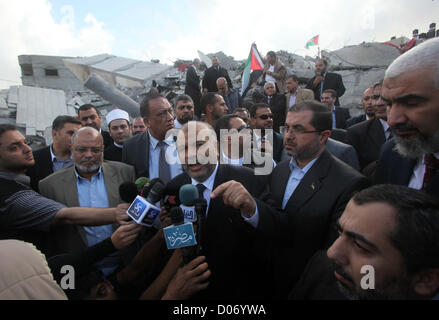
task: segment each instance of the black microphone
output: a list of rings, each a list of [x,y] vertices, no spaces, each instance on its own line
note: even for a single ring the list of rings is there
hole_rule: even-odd
[[[156,182],[161,181],[159,178],[155,178],[145,183],[141,189],[140,195],[145,198],[148,196],[153,186]]]
[[[161,179],[157,178],[152,180],[146,185],[142,191],[143,196],[148,204],[155,206],[155,204],[161,200],[165,186],[165,185]],[[144,215],[146,216],[140,221],[146,225],[152,225],[154,222],[155,218],[156,217],[148,215]],[[145,189],[149,189],[148,184],[152,185],[150,189],[147,194],[144,194]]]
[[[119,187],[119,193],[120,197],[124,202],[128,203],[132,203],[137,196],[138,194],[138,190],[136,184],[133,182],[123,182]]]
[[[195,200],[195,210],[197,217],[197,232],[196,236],[197,240],[197,246],[196,255],[199,256],[203,254],[202,239],[204,230],[205,222],[205,218],[207,207],[207,201],[205,198],[201,197],[199,199]]]
[[[174,226],[182,225],[184,222],[184,217],[183,210],[179,207],[173,207],[171,210],[170,217],[171,215],[172,222]],[[189,247],[183,247],[181,248],[182,252],[183,261],[185,265],[192,261],[196,256],[195,249],[196,251],[196,246],[191,246]]]

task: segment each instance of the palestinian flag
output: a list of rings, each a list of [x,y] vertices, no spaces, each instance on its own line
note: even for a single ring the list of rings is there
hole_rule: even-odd
[[[249,84],[250,80],[250,75],[252,71],[259,70],[263,70],[264,68],[264,64],[262,59],[256,47],[255,43],[251,44],[251,49],[247,60],[245,66],[242,79],[242,85],[240,94],[242,96],[244,92],[247,88]]]
[[[318,35],[314,37],[307,42],[305,48],[308,49],[309,49],[310,46],[314,46],[320,44],[318,43],[319,41],[319,35]]]

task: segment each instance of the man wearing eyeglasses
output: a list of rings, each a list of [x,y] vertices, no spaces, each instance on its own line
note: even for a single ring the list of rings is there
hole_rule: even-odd
[[[106,118],[109,129],[110,135],[114,141],[113,145],[110,146],[104,150],[104,160],[116,161],[121,162],[122,160],[122,153],[123,145],[124,141],[131,137],[131,130],[129,114],[125,111],[120,109],[115,109],[107,114]]]
[[[297,104],[289,110],[286,120],[284,142],[285,150],[292,156],[291,160],[280,162],[272,172],[270,184],[270,197],[264,201],[252,198],[248,192],[237,182],[226,183],[213,191],[214,198],[221,196],[225,203],[240,209],[244,219],[260,232],[265,244],[260,249],[261,254],[269,257],[266,264],[270,264],[274,298],[284,299],[297,281],[307,262],[316,251],[328,248],[337,237],[335,223],[342,213],[353,192],[369,186],[369,181],[354,169],[332,156],[325,148],[326,142],[331,132],[332,118],[325,105],[315,101],[307,101]]]
[[[253,131],[253,136],[256,142],[258,149],[265,151],[272,149],[273,158],[277,163],[281,161],[283,151],[283,139],[282,136],[276,132],[273,129],[273,113],[271,111],[270,107],[267,104],[264,103],[259,103],[252,106],[250,109],[250,119],[251,119],[252,129],[258,129]],[[267,134],[267,130],[273,130],[273,141],[271,146],[268,145]],[[259,131],[261,135],[258,134]]]
[[[133,167],[123,163],[103,160],[103,140],[98,131],[90,127],[83,127],[72,136],[72,158],[75,165],[59,171],[40,181],[39,186],[42,195],[70,207],[108,208],[117,206],[121,201],[118,190],[121,183],[135,180],[135,175]],[[52,228],[50,236],[49,255],[64,253],[72,253],[93,245],[111,236],[115,227],[111,224],[95,227],[86,227],[78,226],[72,227]],[[112,273],[120,264],[120,256],[109,256],[99,262],[96,266],[105,275]]]
[[[175,107],[174,111],[175,115],[174,124],[174,128],[179,129],[181,129],[184,124],[194,119],[194,104],[192,99],[189,95],[184,94],[178,95],[175,100]]]

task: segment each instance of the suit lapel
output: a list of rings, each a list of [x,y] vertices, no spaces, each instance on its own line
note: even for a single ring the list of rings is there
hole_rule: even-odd
[[[149,135],[147,130],[146,132],[144,132],[140,138],[140,142],[138,145],[138,149],[132,151],[137,153],[136,162],[136,167],[140,168],[144,168],[145,172],[139,171],[139,176],[149,177]]]
[[[368,133],[372,141],[380,148],[382,144],[386,141],[383,127],[379,119],[375,119],[371,122],[370,126],[369,131]]]
[[[114,169],[106,163],[104,162],[102,165],[102,169],[104,176],[104,181],[109,204],[109,207],[115,207],[118,205],[119,201],[119,195],[117,181],[116,177],[117,173]]]
[[[290,170],[289,163],[290,165],[290,160],[286,161],[280,162],[276,169],[276,173],[273,177],[271,184],[271,194],[274,199],[276,204],[281,208],[282,206],[283,198],[289,178],[290,174]]]
[[[77,188],[76,176],[74,172],[74,166],[72,166],[66,173],[62,178],[63,182],[62,185],[63,193],[65,196],[66,201],[66,205],[69,207],[79,207],[78,193]]]
[[[321,180],[326,177],[327,173],[329,169],[331,157],[328,151],[325,150],[307,173],[303,178],[292,195],[287,204],[287,210],[290,212],[291,208],[298,209],[306,203],[321,187]]]

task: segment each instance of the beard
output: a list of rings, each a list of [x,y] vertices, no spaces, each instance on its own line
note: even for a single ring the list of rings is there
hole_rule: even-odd
[[[94,172],[99,169],[103,161],[103,153],[101,157],[99,160],[94,160],[92,165],[85,166],[87,165],[82,165],[82,163],[86,162],[90,162],[90,160],[86,158],[87,159],[81,159],[78,164],[75,161],[75,165],[79,171],[87,173],[91,173]]]
[[[398,125],[392,128],[392,129],[396,143],[394,150],[404,157],[415,159],[419,158],[427,154],[435,153],[439,151],[439,129],[431,136],[427,136],[419,132],[419,131],[416,127],[409,125]],[[418,131],[418,136],[411,138],[405,138],[398,136],[395,132],[396,129],[408,130],[412,130],[414,129]]]

